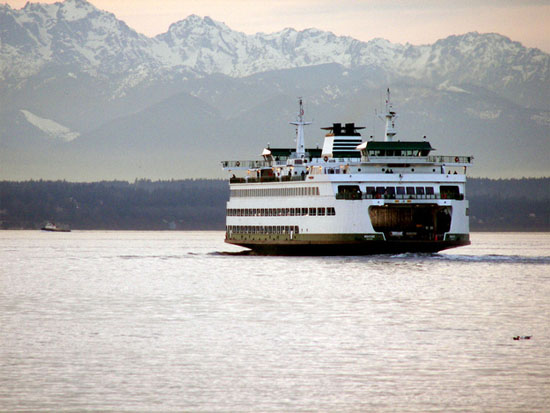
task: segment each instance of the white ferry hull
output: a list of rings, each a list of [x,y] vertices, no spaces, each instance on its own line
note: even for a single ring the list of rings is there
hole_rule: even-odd
[[[435,252],[469,244],[468,201],[463,198],[464,176],[456,175],[417,175],[404,180],[404,176],[385,174],[370,176],[374,181],[364,179],[364,175],[339,175],[328,177],[324,175],[314,176],[307,180],[270,183],[231,183],[231,198],[227,204],[227,219],[226,242],[248,248],[260,254],[307,255],[358,255],[412,252]],[[430,192],[434,195],[369,195],[367,188],[413,188],[421,193]],[[456,199],[448,199],[442,193],[442,187],[456,187]],[[339,193],[342,188],[357,187],[360,192],[349,194]]]

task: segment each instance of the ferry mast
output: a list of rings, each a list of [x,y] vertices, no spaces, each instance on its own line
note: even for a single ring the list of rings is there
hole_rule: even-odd
[[[302,99],[300,96],[299,101],[299,110],[296,121],[289,123],[297,126],[296,143],[296,158],[304,158],[306,155],[305,149],[304,130],[304,125],[309,125],[313,122],[305,122],[303,119],[304,112]]]
[[[385,115],[379,115],[380,120],[385,120],[386,124],[385,129],[384,141],[388,142],[392,142],[393,138],[396,134],[395,124],[395,120],[398,116],[393,108],[390,97],[390,90],[388,87],[387,91],[385,105]]]

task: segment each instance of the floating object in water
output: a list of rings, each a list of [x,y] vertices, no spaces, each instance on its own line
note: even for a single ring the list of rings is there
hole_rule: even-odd
[[[516,336],[512,338],[514,339],[512,340],[527,340],[531,339],[532,336]]]

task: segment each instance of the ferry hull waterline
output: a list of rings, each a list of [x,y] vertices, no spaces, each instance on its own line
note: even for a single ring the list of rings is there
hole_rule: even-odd
[[[296,148],[265,148],[261,155],[263,159],[254,161],[224,161],[221,166],[230,173],[230,198],[227,204],[225,242],[250,249],[253,253],[271,255],[358,255],[408,253],[431,253],[470,244],[469,233],[469,210],[466,195],[466,173],[473,160],[472,156],[450,156],[430,155],[434,149],[426,139],[419,141],[394,141],[396,113],[391,102],[388,88],[385,111],[381,117],[386,123],[384,141],[362,140],[359,130],[364,129],[352,123],[343,124],[337,123],[321,129],[327,130],[322,149],[306,149],[304,141],[304,126],[311,124],[303,120],[304,111],[301,98],[297,120],[290,123],[296,126]]]

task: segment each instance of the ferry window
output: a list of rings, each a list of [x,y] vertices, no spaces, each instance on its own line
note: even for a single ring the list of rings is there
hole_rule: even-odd
[[[452,199],[460,199],[459,187],[457,186],[446,186],[442,185],[440,188],[441,198]]]
[[[424,195],[424,187],[416,187],[416,193],[419,195]]]
[[[295,214],[295,208],[290,208],[290,216],[294,216]]]
[[[316,216],[316,208],[309,208],[309,215],[312,216]]]
[[[397,190],[397,194],[400,195],[404,195],[405,193],[405,187],[397,187],[396,190]]]
[[[434,195],[434,188],[432,187],[426,187],[426,194],[429,195]]]
[[[324,216],[325,214],[325,208],[318,208],[317,211],[318,216]]]
[[[414,187],[406,187],[406,194],[409,195],[413,195],[415,194],[415,190]]]
[[[327,215],[329,215],[334,216],[335,214],[335,208],[331,207],[327,208]]]
[[[391,195],[395,195],[395,187],[387,187],[386,190],[386,194]]]
[[[299,226],[295,226],[294,232],[297,234],[299,233]]]
[[[360,199],[362,194],[358,185],[339,185],[338,188],[337,199]]]
[[[302,216],[307,216],[308,214],[308,208],[304,208],[300,209],[302,210]]]
[[[385,191],[385,187],[376,187],[376,194],[383,195]]]
[[[371,186],[367,186],[366,189],[366,193],[372,195],[376,194],[375,193],[375,187]]]

